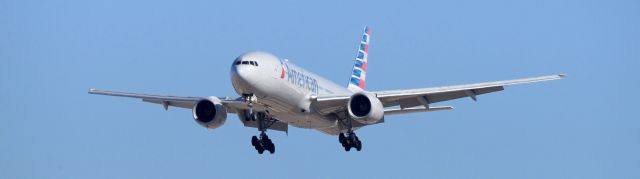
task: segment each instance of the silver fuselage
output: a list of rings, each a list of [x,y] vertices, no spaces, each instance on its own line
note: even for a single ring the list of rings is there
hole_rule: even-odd
[[[344,87],[340,86],[313,73],[268,53],[262,52],[249,52],[240,56],[232,63],[231,70],[231,79],[234,89],[239,95],[248,94],[254,94],[257,98],[257,103],[261,104],[267,107],[271,115],[279,120],[301,128],[306,128],[321,129],[321,131],[333,130],[337,130],[337,117],[328,115],[322,115],[311,106],[311,100],[313,95],[324,94],[348,94],[352,93]],[[242,64],[243,61],[254,61],[257,65]]]

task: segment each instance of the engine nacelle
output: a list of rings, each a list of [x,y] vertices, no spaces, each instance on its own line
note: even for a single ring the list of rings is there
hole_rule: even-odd
[[[213,129],[221,126],[226,122],[227,112],[223,105],[219,99],[215,97],[209,97],[208,99],[204,99],[197,102],[194,106],[192,111],[193,117],[197,123],[204,127]]]
[[[384,115],[384,108],[382,104],[378,98],[372,93],[362,92],[354,94],[350,97],[348,104],[348,112],[351,118],[352,119],[358,122],[366,124],[373,124],[383,119]]]

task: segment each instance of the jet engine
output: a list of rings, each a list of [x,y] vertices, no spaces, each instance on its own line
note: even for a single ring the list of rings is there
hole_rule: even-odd
[[[348,111],[350,118],[364,124],[373,124],[383,119],[384,115],[384,108],[382,104],[378,98],[373,93],[361,92],[360,93],[356,93],[351,96],[348,103]]]
[[[209,97],[208,99],[204,99],[197,102],[194,106],[192,111],[193,117],[197,123],[204,127],[212,129],[217,128],[221,126],[226,122],[227,112],[223,105],[219,99],[215,97]]]

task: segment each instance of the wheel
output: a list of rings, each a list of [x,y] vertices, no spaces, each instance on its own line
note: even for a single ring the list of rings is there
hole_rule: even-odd
[[[263,153],[265,149],[262,145],[258,144],[253,147],[259,152],[257,153],[262,154]]]
[[[272,154],[276,153],[275,152],[275,146],[272,142],[269,147],[269,152]]]
[[[339,136],[339,142],[342,144],[344,144],[346,140],[346,138],[343,133],[340,133]]]
[[[346,152],[347,150],[347,152],[350,151],[351,147],[352,146],[344,146]]]
[[[353,133],[348,134],[346,137],[348,138],[345,138],[349,141],[348,142],[352,144],[355,143],[356,138],[357,136]]]
[[[262,145],[264,149],[268,151],[272,154],[275,152],[275,145],[272,141],[271,139],[266,138],[261,141],[261,145]]]
[[[355,139],[356,139],[355,147],[357,151],[361,151],[362,147],[362,144],[360,140],[356,137]]]
[[[346,142],[345,142],[341,144],[344,148],[350,147],[350,145]]]
[[[253,136],[251,140],[252,145],[255,146],[259,145],[260,143],[257,137],[258,136]]]
[[[273,143],[272,142],[270,139],[266,138],[265,138],[260,141],[260,142],[263,147],[264,145],[264,148],[268,148],[269,145]]]

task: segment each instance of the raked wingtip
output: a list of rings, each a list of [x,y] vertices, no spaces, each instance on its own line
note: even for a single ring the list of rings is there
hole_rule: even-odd
[[[559,77],[564,78],[568,75],[566,73],[562,73],[558,75]]]

